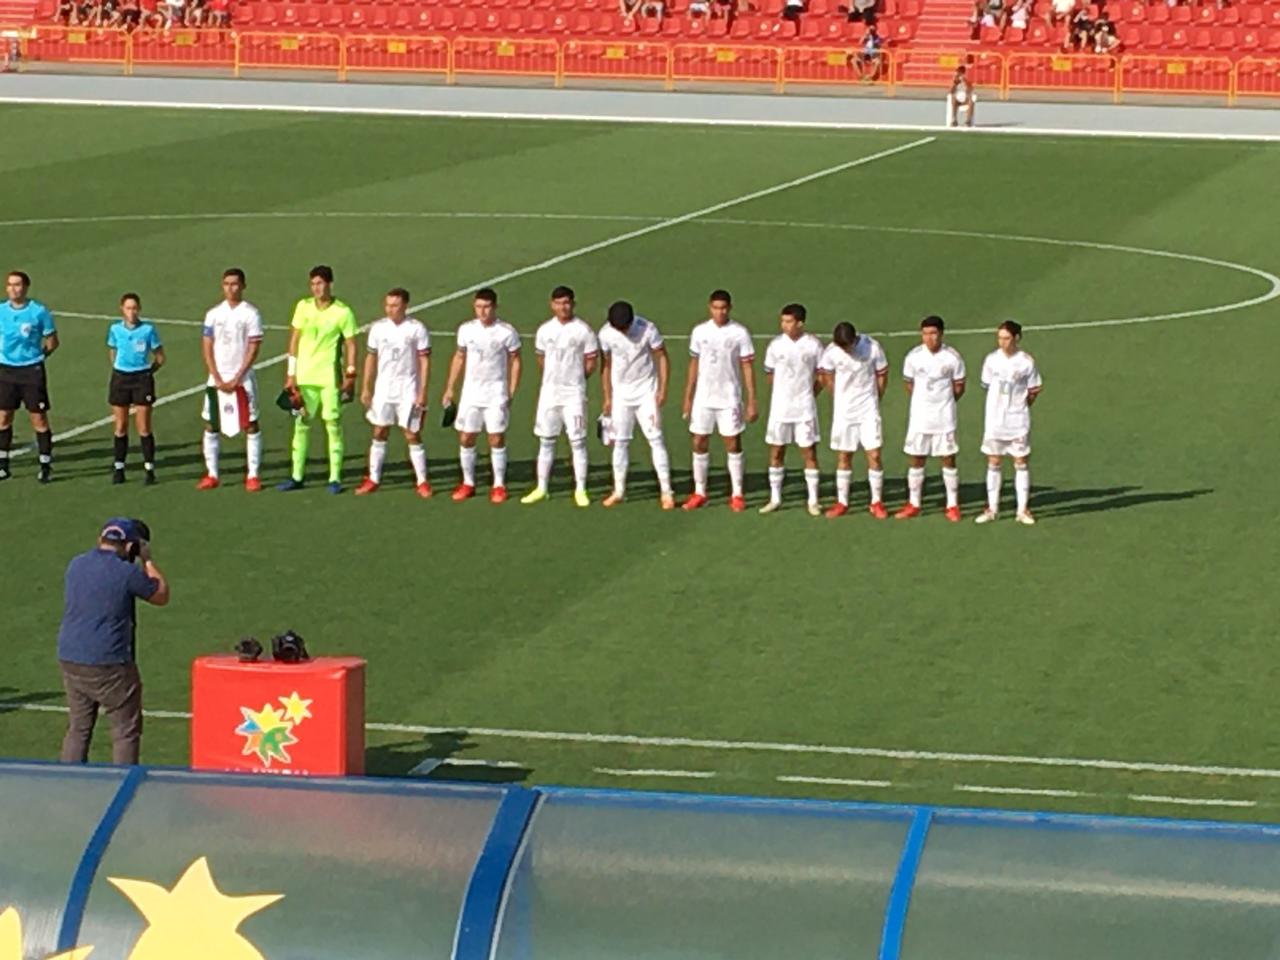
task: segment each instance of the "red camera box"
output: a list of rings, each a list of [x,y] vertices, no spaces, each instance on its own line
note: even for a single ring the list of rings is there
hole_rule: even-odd
[[[364,773],[364,746],[365,660],[353,657],[322,657],[298,663],[242,662],[234,654],[197,657],[192,667],[192,765],[194,769],[312,776],[355,775]]]

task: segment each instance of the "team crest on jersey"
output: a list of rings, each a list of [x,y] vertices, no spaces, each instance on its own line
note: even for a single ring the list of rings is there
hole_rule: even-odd
[[[256,755],[265,769],[270,769],[274,761],[284,766],[292,763],[287,748],[300,742],[296,734],[303,721],[312,717],[309,707],[313,701],[309,699],[302,699],[295,690],[287,697],[276,698],[282,706],[277,708],[268,703],[259,710],[242,706],[243,722],[235,729],[235,733],[245,738],[242,756]]]
[[[20,325],[20,332],[23,337],[29,337],[33,329],[33,325],[29,323],[24,323]]]

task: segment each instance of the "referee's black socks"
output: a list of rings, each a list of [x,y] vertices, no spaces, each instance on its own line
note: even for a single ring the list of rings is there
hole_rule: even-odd
[[[122,436],[116,435],[113,439],[114,468],[119,471],[124,469],[127,456],[128,446],[128,435]]]
[[[51,430],[37,431],[35,435],[36,439],[40,464],[47,465],[52,462],[53,436]]]
[[[156,445],[154,435],[148,434],[140,437],[142,451],[144,464],[144,468],[148,471],[154,470]]]
[[[0,479],[7,479],[9,475],[9,462],[13,436],[13,427],[8,427],[0,431]]]

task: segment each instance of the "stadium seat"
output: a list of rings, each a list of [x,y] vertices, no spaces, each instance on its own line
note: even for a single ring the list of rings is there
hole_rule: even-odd
[[[1165,4],[1160,3],[1148,7],[1148,16],[1147,18],[1150,22],[1160,24],[1169,22],[1170,18],[1170,10]]]
[[[1192,17],[1192,8],[1186,5],[1179,5],[1170,10],[1171,22],[1178,24],[1190,24]]]
[[[1252,4],[1242,8],[1241,19],[1246,26],[1260,26],[1263,22],[1264,18],[1265,8],[1259,4]]]
[[[547,32],[563,34],[569,31],[569,23],[568,18],[564,15],[557,12],[552,18],[547,28]]]
[[[1191,40],[1187,28],[1179,26],[1173,29],[1169,34],[1165,44],[1166,48],[1171,49],[1185,49]]]
[[[1147,5],[1139,0],[1134,0],[1122,9],[1119,18],[1120,22],[1133,23],[1140,22],[1146,19],[1147,11]]]
[[[1142,47],[1149,49],[1159,49],[1163,47],[1165,43],[1165,31],[1163,27],[1148,24],[1144,29]]]
[[[348,8],[342,7],[335,4],[327,7],[320,7],[322,19],[322,25],[326,28],[332,30],[341,28],[344,24],[346,12]]]
[[[1217,12],[1216,22],[1223,25],[1236,25],[1240,23],[1241,19],[1239,9],[1235,7],[1225,7]]]
[[[1257,29],[1250,28],[1246,28],[1241,35],[1238,44],[1238,49],[1242,51],[1251,51],[1259,49],[1261,45],[1261,35]]]
[[[475,9],[465,8],[458,11],[457,22],[457,29],[463,32],[475,32],[479,30],[480,15]],[[442,9],[437,12],[442,14],[449,11]]]
[[[380,31],[386,31],[389,27],[389,23],[391,15],[391,10],[386,6],[379,3],[373,5],[369,12],[368,25],[371,30]]]
[[[502,19],[498,13],[494,10],[490,10],[486,13],[477,13],[477,17],[475,29],[486,33],[499,32],[502,28]]]
[[[1212,29],[1208,27],[1195,27],[1191,33],[1190,47],[1195,50],[1208,50],[1213,46],[1214,38],[1214,33]]]
[[[1134,24],[1130,24],[1122,27],[1120,31],[1120,35],[1123,46],[1128,49],[1133,49],[1142,46],[1143,42],[1143,32],[1140,26]]]
[[[1272,5],[1265,8],[1264,23],[1274,27],[1280,26],[1280,4]]]
[[[1280,54],[1280,30],[1272,29],[1267,34],[1264,43],[1264,49],[1269,54]]]
[[[1031,23],[1026,35],[1026,42],[1030,44],[1040,45],[1049,42],[1050,36],[1048,26],[1042,22],[1037,20]]]
[[[349,6],[343,5],[335,5],[335,9],[343,19],[346,26],[353,30],[364,30],[369,28],[366,6],[362,4],[354,4]]]

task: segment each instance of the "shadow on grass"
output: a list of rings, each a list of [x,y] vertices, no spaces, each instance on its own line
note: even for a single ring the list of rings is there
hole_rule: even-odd
[[[415,776],[437,781],[455,781],[493,783],[516,783],[525,781],[533,770],[522,766],[500,766],[488,761],[471,760],[461,755],[477,746],[464,730],[430,733],[423,738],[366,747],[366,774],[373,776]]]

